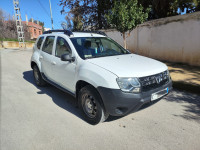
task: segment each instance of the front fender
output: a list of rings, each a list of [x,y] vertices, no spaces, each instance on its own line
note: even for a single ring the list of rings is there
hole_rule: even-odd
[[[77,79],[80,80],[87,82],[92,85],[96,88],[99,87],[103,87],[115,89],[119,89],[119,87],[116,81],[117,77],[116,75],[100,67],[90,63],[86,63],[84,66],[84,64],[80,67],[79,68]]]

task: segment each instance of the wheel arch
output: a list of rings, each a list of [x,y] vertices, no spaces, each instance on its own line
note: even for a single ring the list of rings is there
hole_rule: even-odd
[[[75,92],[77,101],[78,101],[78,94],[80,90],[84,87],[88,85],[91,86],[96,90],[100,97],[101,98],[99,103],[101,104],[105,111],[105,107],[103,102],[102,97],[100,93],[97,88],[94,87],[96,86],[94,86],[90,83],[83,80],[79,80],[76,84],[76,94]]]
[[[36,65],[38,65],[33,61],[31,61],[31,67],[33,70],[33,66]]]
[[[40,73],[41,71],[41,65],[32,60],[31,63],[31,67],[33,70],[33,66],[36,65],[37,65],[37,68],[38,66]]]

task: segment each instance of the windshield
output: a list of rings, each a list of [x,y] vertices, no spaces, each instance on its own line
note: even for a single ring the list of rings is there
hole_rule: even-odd
[[[130,54],[130,53],[118,44],[111,39],[106,37],[78,37],[76,38],[71,38],[71,40],[75,47],[79,55],[82,59],[96,58],[99,57],[112,56],[117,55]]]

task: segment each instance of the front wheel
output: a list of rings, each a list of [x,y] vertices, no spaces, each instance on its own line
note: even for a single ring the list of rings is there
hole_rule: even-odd
[[[80,91],[78,95],[79,108],[80,108],[83,114],[83,115],[87,122],[94,125],[104,121],[108,118],[109,115],[106,112],[101,104],[100,105],[101,98],[99,94],[94,87],[93,87],[89,85],[84,87],[80,90]]]

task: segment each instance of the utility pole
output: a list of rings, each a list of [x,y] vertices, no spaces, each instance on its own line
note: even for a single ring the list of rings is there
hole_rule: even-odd
[[[17,32],[18,37],[19,45],[23,43],[24,46],[24,36],[23,27],[21,19],[21,14],[19,4],[19,0],[13,0],[14,9],[15,17],[16,22]]]
[[[50,9],[51,17],[52,29],[53,30],[54,29],[53,22],[52,12],[51,5],[51,1],[49,0]]]

